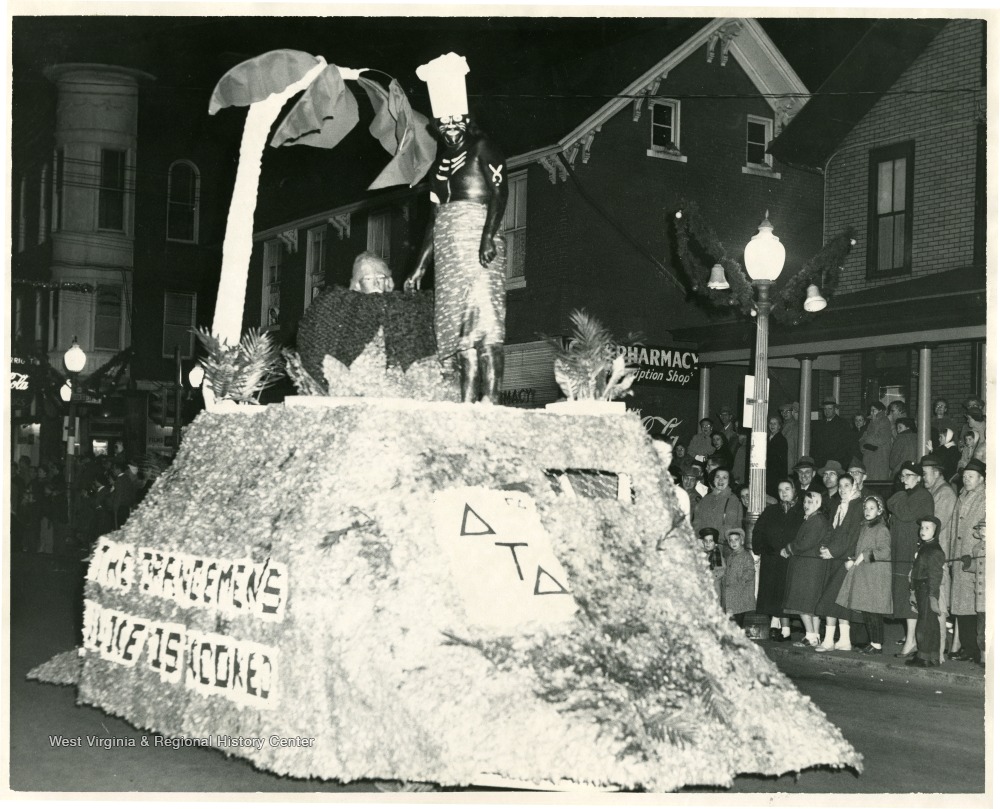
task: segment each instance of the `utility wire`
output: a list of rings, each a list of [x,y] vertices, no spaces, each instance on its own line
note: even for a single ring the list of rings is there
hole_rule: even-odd
[[[638,252],[655,266],[658,270],[660,275],[674,284],[685,296],[688,292],[681,283],[667,267],[654,256],[624,228],[624,226],[587,192],[580,182],[572,166],[561,152],[557,156],[561,161],[574,185],[586,203]]]

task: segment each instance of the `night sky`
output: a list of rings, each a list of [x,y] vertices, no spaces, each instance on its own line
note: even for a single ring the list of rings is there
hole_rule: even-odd
[[[15,85],[23,89],[39,79],[43,65],[61,61],[93,61],[138,67],[156,75],[160,84],[175,84],[180,90],[210,90],[219,74],[237,61],[276,48],[293,48],[323,55],[331,62],[381,67],[395,74],[407,90],[419,83],[412,74],[416,66],[451,49],[467,56],[474,71],[523,76],[665,27],[685,18],[483,18],[385,17],[381,18],[155,17],[78,17],[14,17],[12,28],[13,40],[12,57]],[[815,89],[871,25],[871,19],[762,19],[762,25],[811,91]]]

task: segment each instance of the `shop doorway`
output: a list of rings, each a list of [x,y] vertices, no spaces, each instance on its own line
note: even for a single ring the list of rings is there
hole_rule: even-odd
[[[912,370],[912,348],[902,348],[882,349],[865,352],[862,357],[862,370],[865,381],[864,391],[866,404],[873,401],[879,401],[887,406],[895,400],[911,401]]]

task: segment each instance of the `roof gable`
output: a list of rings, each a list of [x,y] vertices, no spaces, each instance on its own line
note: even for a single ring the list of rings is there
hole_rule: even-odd
[[[715,18],[628,85],[613,98],[557,142],[558,150],[575,155],[575,150],[586,143],[600,127],[627,106],[656,94],[659,84],[671,70],[703,47],[707,47],[708,59],[720,59],[723,65],[729,56],[733,57],[775,112],[779,122],[791,119],[803,106],[808,98],[808,90],[756,20],[745,18]]]

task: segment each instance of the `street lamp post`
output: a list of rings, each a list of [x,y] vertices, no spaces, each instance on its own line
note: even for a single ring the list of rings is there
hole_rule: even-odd
[[[776,236],[766,213],[757,233],[746,246],[744,254],[745,265],[756,292],[757,325],[754,376],[754,396],[752,404],[751,459],[750,466],[750,504],[747,519],[748,534],[752,535],[753,529],[765,503],[767,436],[767,398],[770,296],[770,286],[780,275],[785,259],[785,249]]]
[[[64,364],[70,376],[68,382],[69,422],[67,438],[65,470],[66,484],[68,532],[71,541],[75,540],[74,531],[74,498],[73,494],[74,476],[74,462],[76,450],[76,395],[74,389],[74,383],[78,374],[85,368],[87,357],[74,336],[71,347],[64,353]]]

